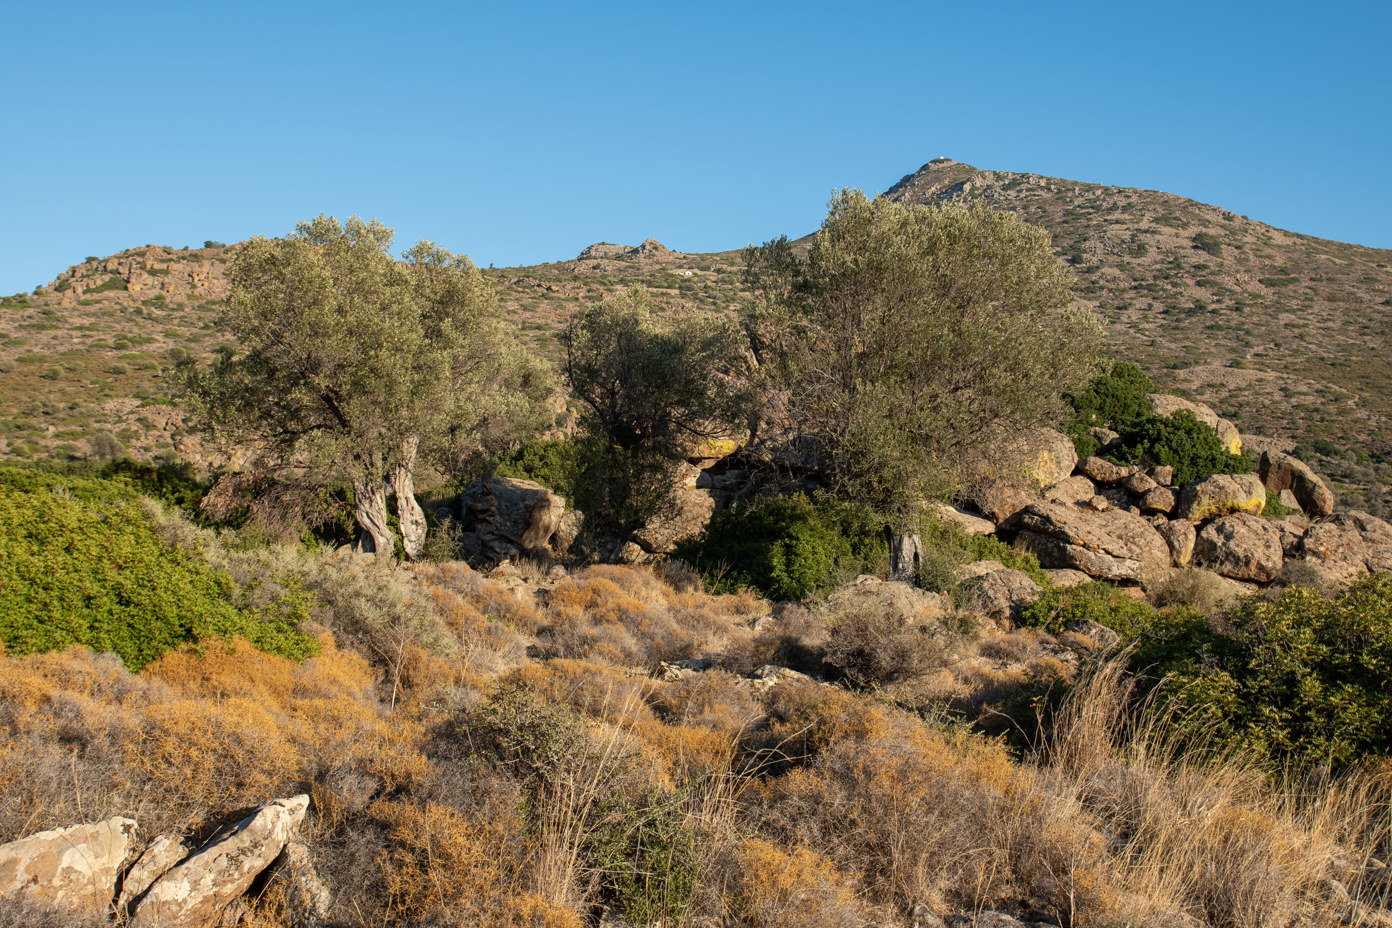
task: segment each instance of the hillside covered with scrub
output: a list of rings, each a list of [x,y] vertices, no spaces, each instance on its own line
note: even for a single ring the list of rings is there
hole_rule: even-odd
[[[1392,526],[1285,434],[1196,399],[1113,349],[1116,325],[1075,296],[1077,280],[1045,230],[983,203],[938,202],[977,191],[974,169],[933,162],[933,181],[874,198],[843,190],[810,240],[779,238],[680,272],[675,295],[628,272],[676,260],[658,246],[590,248],[579,263],[622,284],[574,295],[534,273],[527,288],[560,294],[552,329],[518,329],[512,285],[427,241],[399,253],[382,223],[317,217],[281,238],[88,263],[13,312],[92,312],[131,348],[145,322],[175,319],[138,372],[148,406],[117,407],[127,381],[104,380],[114,417],[168,408],[165,449],[111,429],[86,452],[12,454],[0,476],[0,928],[48,926],[625,926],[883,926],[1272,928],[1392,923]],[[75,341],[52,356],[53,385],[97,362]],[[682,284],[729,286],[702,305]]]

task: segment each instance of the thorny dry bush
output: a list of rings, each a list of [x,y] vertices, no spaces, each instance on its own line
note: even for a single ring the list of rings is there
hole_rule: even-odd
[[[306,838],[334,897],[335,925],[575,926],[605,906],[636,924],[677,925],[718,920],[764,928],[901,922],[914,904],[944,916],[990,908],[1033,912],[1064,925],[1357,925],[1387,901],[1389,833],[1388,775],[1368,772],[1321,780],[1272,779],[1247,760],[1169,741],[1164,719],[1135,705],[1117,657],[1072,687],[1048,739],[1023,759],[962,723],[894,707],[924,696],[1020,686],[1020,674],[1052,672],[1035,631],[984,639],[972,649],[972,671],[938,667],[887,695],[809,681],[757,684],[744,675],[765,662],[822,672],[833,632],[812,609],[770,607],[751,597],[709,596],[690,583],[643,569],[600,567],[544,582],[540,595],[449,563],[383,572],[281,553],[238,568],[313,592],[322,651],[302,665],[237,644],[169,654],[133,675],[111,657],[77,650],[20,658],[0,656],[0,841],[63,824],[124,813],[140,821],[147,836],[175,831],[199,836],[243,808],[302,791],[313,797]],[[649,674],[654,661],[720,654],[723,664],[669,681]],[[292,917],[273,891],[258,901],[247,925],[290,926]]]

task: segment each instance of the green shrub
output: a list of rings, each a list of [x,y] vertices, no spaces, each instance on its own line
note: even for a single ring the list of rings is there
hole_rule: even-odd
[[[574,505],[576,481],[579,470],[581,449],[578,443],[564,438],[533,440],[514,452],[500,456],[496,461],[495,476],[530,480],[543,485]]]
[[[1222,246],[1221,242],[1215,235],[1205,232],[1201,232],[1193,235],[1192,240],[1196,248],[1216,257],[1222,255]]]
[[[1297,512],[1282,503],[1278,494],[1273,493],[1268,490],[1266,494],[1266,503],[1262,510],[1262,515],[1274,519],[1282,519]]]
[[[118,275],[111,277],[100,285],[87,289],[84,293],[93,294],[115,291],[123,291],[127,290],[127,283],[123,278]]]
[[[1115,456],[1128,462],[1146,459],[1155,464],[1174,467],[1173,483],[1177,486],[1197,481],[1214,474],[1242,474],[1252,471],[1252,462],[1247,456],[1230,454],[1215,430],[1197,419],[1190,410],[1181,410],[1172,417],[1150,416],[1137,420],[1121,430],[1123,449]]]
[[[1128,639],[1136,639],[1155,626],[1156,613],[1147,603],[1133,598],[1111,584],[1103,582],[1091,582],[1065,588],[1048,587],[1038,600],[1024,609],[1021,614],[1020,624],[1056,634],[1061,633],[1073,622],[1089,620],[1107,627]]]
[[[273,609],[260,614],[238,609],[231,604],[232,584],[193,552],[164,543],[148,515],[135,503],[84,502],[71,493],[59,493],[39,486],[29,492],[0,482],[0,523],[7,527],[0,539],[0,640],[11,654],[41,653],[79,643],[97,651],[115,651],[133,671],[182,644],[243,635],[259,649],[299,659],[314,652],[316,641],[294,629],[307,615],[303,608]]]
[[[716,512],[703,535],[680,546],[674,556],[695,566],[717,591],[753,588],[777,599],[797,599],[833,588],[841,580],[878,571],[887,558],[888,548],[881,524],[867,510],[826,497],[798,496],[763,498],[733,509]]]
[[[1223,634],[1205,633],[1200,648],[1189,648],[1165,690],[1191,711],[1191,723],[1277,762],[1289,760],[1346,765],[1365,756],[1392,754],[1392,593],[1392,577],[1374,577],[1357,581],[1331,600],[1308,588],[1291,587],[1276,600],[1248,599],[1227,613]]]
[[[1074,409],[1077,424],[1083,427],[1099,426],[1119,430],[1124,426],[1152,414],[1153,409],[1147,394],[1155,392],[1154,382],[1134,364],[1120,362],[1113,365],[1110,371],[1096,379],[1085,392],[1067,398]]]

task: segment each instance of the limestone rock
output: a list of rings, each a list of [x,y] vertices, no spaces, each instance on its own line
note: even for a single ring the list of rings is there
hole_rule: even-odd
[[[1175,514],[1177,518],[1183,518],[1198,522],[1236,512],[1260,515],[1265,506],[1266,488],[1259,476],[1252,474],[1237,475],[1213,475],[1195,483],[1185,485],[1181,490]]]
[[[1268,521],[1247,513],[1237,513],[1219,518],[1207,524],[1199,531],[1194,550],[1195,557],[1220,574],[1233,579],[1268,583],[1280,575],[1284,561],[1279,531]]]
[[[1266,451],[1260,456],[1259,473],[1266,488],[1275,495],[1290,491],[1301,510],[1316,518],[1330,515],[1334,512],[1335,496],[1321,478],[1307,465],[1292,455],[1278,451]]]
[[[1037,498],[1036,494],[1018,485],[1002,479],[998,479],[976,485],[968,494],[970,500],[986,518],[998,525],[1023,509]]]
[[[1300,517],[1294,517],[1272,522],[1280,534],[1283,551],[1287,559],[1304,556],[1301,548],[1304,536],[1311,526],[1309,522]]]
[[[635,534],[634,540],[644,551],[654,554],[666,554],[674,550],[677,544],[702,532],[708,524],[715,509],[715,503],[710,491],[694,489],[679,489],[675,496],[675,507],[672,513],[653,519]]]
[[[1077,504],[1085,503],[1098,493],[1095,485],[1086,476],[1076,475],[1067,478],[1050,488],[1045,493],[1046,499],[1058,502]]]
[[[1175,567],[1182,567],[1188,564],[1192,557],[1197,537],[1197,532],[1193,524],[1185,520],[1173,520],[1157,527],[1157,531],[1169,547],[1171,554],[1171,564]]]
[[[1310,563],[1323,569],[1337,581],[1348,581],[1367,572],[1367,549],[1362,535],[1349,520],[1332,519],[1312,525],[1305,533],[1300,543],[1300,554]]]
[[[1097,578],[1115,580],[1139,580],[1145,570],[1166,567],[1171,558],[1168,546],[1152,526],[1139,516],[1116,510],[1097,512],[1058,503],[1034,503],[1013,519],[1011,528],[1019,530],[1015,543],[1039,557],[1041,565],[1050,568],[1073,568]]]
[[[989,520],[949,505],[945,503],[936,503],[933,508],[940,522],[952,526],[968,535],[986,535],[994,533],[997,525]]]
[[[116,882],[123,868],[135,852],[138,833],[137,823],[129,818],[116,817],[94,824],[83,824],[41,832],[0,846],[0,897],[23,894],[32,899],[65,907],[76,914],[104,916],[110,913],[116,897]]]
[[[523,552],[548,550],[551,540],[565,515],[565,501],[547,488],[532,481],[496,476],[485,481],[476,478],[461,494],[461,503],[466,531],[476,534],[484,555],[499,560],[514,557]]]
[[[283,852],[306,814],[310,797],[301,795],[266,804],[235,825],[218,832],[208,844],[158,879],[136,906],[129,928],[213,928],[218,925],[222,915]]]
[[[990,620],[999,623],[1015,622],[1024,606],[1036,601],[1042,593],[1041,588],[1023,572],[1005,568],[986,573],[963,584],[976,613]]]
[[[1207,405],[1193,402],[1169,394],[1149,394],[1156,416],[1171,417],[1182,410],[1186,410],[1194,414],[1197,419],[1215,430],[1230,454],[1240,454],[1242,450],[1242,439],[1239,431],[1232,422],[1221,418]]]
[[[1046,428],[1036,428],[1027,430],[1014,437],[1012,444],[1018,455],[1023,458],[1022,469],[1028,484],[1036,488],[1048,489],[1071,475],[1078,461],[1076,449],[1071,439],[1058,431]]]
[[[1066,568],[1062,569],[1050,569],[1045,571],[1054,587],[1065,588],[1084,584],[1092,581],[1091,577],[1081,571]]]
[[[1133,472],[1133,468],[1114,464],[1096,456],[1092,456],[1081,460],[1077,466],[1079,472],[1096,483],[1103,484],[1112,484],[1121,482]]]
[[[1166,465],[1158,465],[1151,468],[1149,473],[1151,477],[1159,486],[1166,487],[1170,487],[1173,482],[1174,467]]]
[[[1139,508],[1144,512],[1155,512],[1168,514],[1173,512],[1177,504],[1176,496],[1170,488],[1156,485],[1142,495],[1139,501]]]
[[[118,908],[123,909],[142,895],[159,877],[185,859],[193,849],[187,840],[171,835],[160,835],[144,850],[124,878]]]
[[[1376,574],[1392,572],[1392,527],[1382,520],[1361,511],[1351,511],[1325,518],[1313,524],[1305,533],[1301,546],[1304,557],[1341,577],[1351,578],[1364,570]]]
[[[1303,514],[1303,510],[1293,491],[1287,488],[1280,491],[1277,495],[1279,502],[1289,510]]]

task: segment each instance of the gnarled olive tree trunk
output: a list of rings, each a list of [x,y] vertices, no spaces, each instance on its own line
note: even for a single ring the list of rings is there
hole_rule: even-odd
[[[385,482],[370,480],[354,480],[353,486],[355,507],[355,518],[360,530],[359,537],[354,547],[357,552],[375,554],[380,559],[389,559],[395,555],[395,536],[389,526]]]
[[[901,531],[891,532],[890,543],[890,560],[889,579],[911,583],[917,583],[922,549],[921,537],[916,533]]]
[[[403,443],[401,462],[393,467],[390,478],[392,488],[395,494],[404,551],[409,559],[417,560],[422,556],[427,532],[427,525],[424,513],[416,500],[414,493],[413,471],[418,447],[418,436],[412,436]]]

